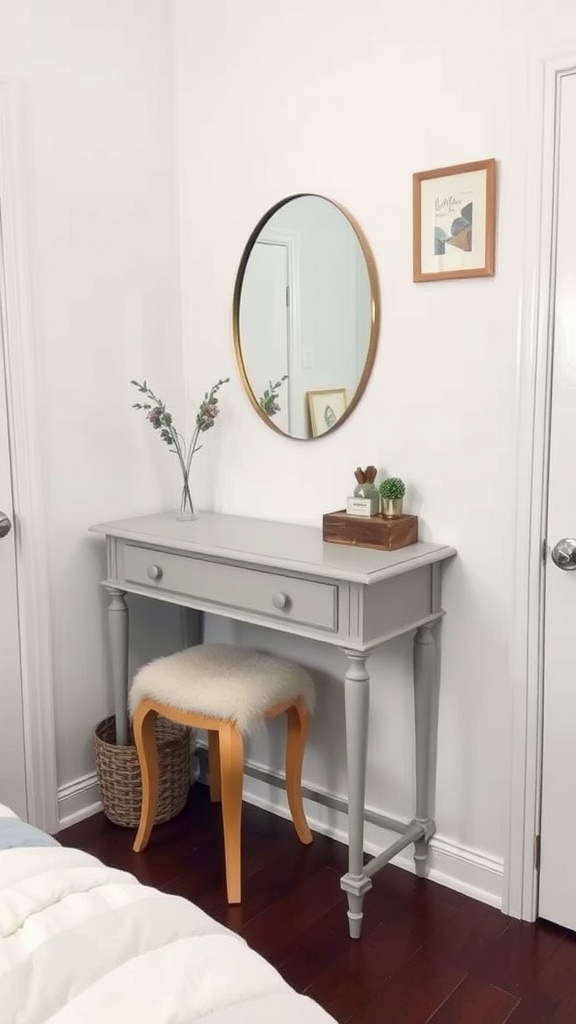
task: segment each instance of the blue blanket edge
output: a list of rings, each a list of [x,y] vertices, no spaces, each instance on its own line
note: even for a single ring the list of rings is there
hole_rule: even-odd
[[[18,818],[8,817],[0,817],[0,850],[28,847],[60,846],[57,840],[48,834]]]

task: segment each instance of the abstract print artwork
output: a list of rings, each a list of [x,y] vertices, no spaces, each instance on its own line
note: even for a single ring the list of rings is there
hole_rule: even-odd
[[[468,199],[469,193],[465,193],[456,195],[452,194],[445,199],[439,201],[435,211],[434,244],[434,253],[438,256],[445,256],[447,246],[454,246],[465,252],[472,252],[473,211],[474,205],[473,200],[462,202],[463,197]]]
[[[413,175],[413,279],[418,282],[443,279],[493,275],[495,243],[495,160],[490,160],[453,166],[417,173]]]

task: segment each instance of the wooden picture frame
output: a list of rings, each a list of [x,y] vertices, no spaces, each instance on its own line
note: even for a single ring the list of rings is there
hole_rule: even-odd
[[[419,282],[458,278],[494,276],[495,262],[495,216],[496,160],[489,159],[414,173],[413,178],[413,281]]]
[[[318,437],[330,430],[335,426],[346,410],[346,388],[337,388],[307,391],[307,397],[312,437]]]

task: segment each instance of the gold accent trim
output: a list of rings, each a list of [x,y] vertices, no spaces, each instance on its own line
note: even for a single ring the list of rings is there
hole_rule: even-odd
[[[251,404],[266,425],[280,435],[299,441],[316,440],[331,433],[344,423],[358,404],[366,388],[374,364],[380,329],[380,298],[378,277],[375,261],[367,239],[361,227],[349,211],[337,201],[316,193],[297,193],[281,199],[265,213],[252,232],[243,251],[236,277],[233,295],[232,327],[235,359],[242,384]],[[263,228],[276,212],[292,201],[307,197],[316,197],[330,203],[345,216],[356,234],[366,264],[371,294],[371,324],[368,350],[363,370],[357,387],[349,402],[345,411],[333,427],[316,437],[302,437],[288,433],[279,428],[270,417],[266,415],[251,387],[242,355],[240,332],[240,300],[247,263],[255,243]]]

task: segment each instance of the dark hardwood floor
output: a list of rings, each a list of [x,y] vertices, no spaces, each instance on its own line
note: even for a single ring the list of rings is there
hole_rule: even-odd
[[[245,804],[243,842],[243,903],[229,908],[225,899],[219,806],[210,804],[206,786],[194,784],[185,812],[178,819],[155,828],[147,851],[137,855],[131,852],[133,831],[111,825],[102,813],[61,832],[57,837],[64,845],[76,846],[94,854],[108,864],[128,870],[144,882],[192,900],[211,915],[243,935],[250,945],[272,962],[291,985],[317,1000],[342,1024],[519,1024],[576,1024],[576,934],[542,921],[533,926],[504,916],[499,911],[389,865],[374,878],[374,888],[365,900],[363,935],[358,942],[348,938],[345,899],[338,882],[346,867],[346,847],[317,833],[310,847],[300,845],[289,822]]]

